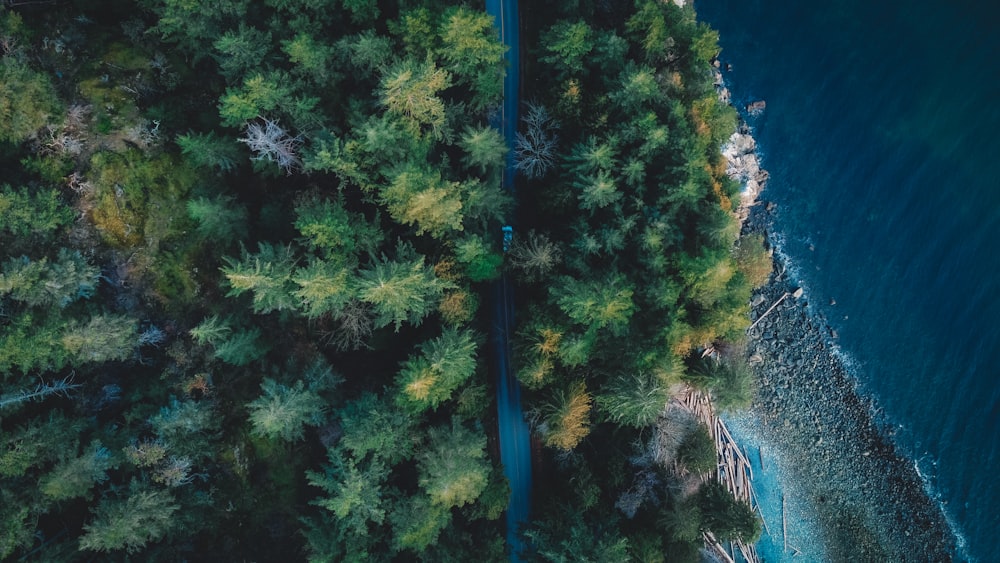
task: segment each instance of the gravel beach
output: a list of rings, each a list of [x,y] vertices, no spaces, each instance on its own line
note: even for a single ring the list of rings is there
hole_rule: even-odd
[[[815,510],[827,556],[834,561],[952,561],[955,543],[937,502],[928,497],[912,461],[900,456],[887,430],[874,419],[875,405],[857,392],[854,379],[835,350],[836,335],[821,318],[810,315],[807,292],[797,299],[790,296],[749,332],[747,353],[759,387],[747,419],[783,460],[787,474],[782,478],[793,481],[806,502]],[[781,295],[796,290],[794,280],[789,280],[779,257],[775,254],[775,276],[753,295],[751,319],[756,321]],[[775,209],[763,202],[752,208],[743,231],[769,234]]]

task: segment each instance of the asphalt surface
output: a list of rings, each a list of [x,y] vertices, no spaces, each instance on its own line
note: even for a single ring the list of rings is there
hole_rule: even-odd
[[[517,533],[520,526],[528,520],[532,484],[530,435],[521,404],[521,387],[513,371],[510,359],[510,339],[514,325],[514,309],[513,288],[505,273],[502,278],[493,284],[494,320],[491,338],[493,344],[497,382],[498,427],[501,459],[511,490],[511,496],[507,511],[507,541],[513,562],[523,561],[519,556],[524,546]],[[508,68],[504,81],[504,98],[502,108],[492,123],[503,133],[509,147],[513,147],[518,118],[520,79],[518,8],[516,0],[486,0],[486,11],[494,16],[503,43],[509,47],[506,56]],[[508,154],[502,182],[504,189],[514,192],[514,161],[512,149]]]

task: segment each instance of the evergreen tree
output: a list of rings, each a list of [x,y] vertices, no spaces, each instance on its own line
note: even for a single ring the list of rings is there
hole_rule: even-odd
[[[214,42],[215,53],[214,58],[219,64],[221,74],[230,82],[235,82],[242,78],[255,69],[259,68],[267,60],[271,46],[271,33],[240,23],[239,28],[228,30]]]
[[[614,379],[602,389],[602,393],[595,399],[607,418],[619,424],[640,428],[651,425],[664,410],[670,398],[670,390],[660,382],[654,374],[641,372],[631,375],[622,375]]]
[[[123,549],[128,553],[135,553],[151,542],[159,540],[169,532],[175,524],[174,513],[180,508],[168,492],[154,489],[133,480],[125,498],[110,498],[101,501],[94,512],[94,519],[84,525],[84,534],[80,540],[80,549],[105,553]]]
[[[204,240],[223,244],[246,238],[247,234],[247,210],[245,206],[236,202],[235,198],[228,196],[216,196],[211,198],[201,197],[190,199],[187,203],[187,212],[189,217],[197,222],[196,232]]]
[[[371,454],[373,458],[383,460],[390,466],[413,456],[417,443],[417,419],[404,410],[396,408],[393,404],[371,393],[364,393],[361,397],[348,403],[338,411],[343,429],[342,445],[353,454],[355,459],[361,459]]]
[[[440,138],[443,134],[446,121],[445,102],[437,95],[452,85],[451,75],[448,71],[439,68],[431,61],[419,63],[409,59],[386,70],[381,79],[380,101],[392,114],[401,118],[418,134],[426,126],[435,137]]]
[[[565,390],[557,390],[552,394],[551,399],[539,408],[536,416],[540,421],[538,427],[543,436],[544,444],[565,451],[573,450],[590,432],[590,413],[592,405],[592,399],[583,382],[578,382],[571,385]]]
[[[346,458],[332,448],[328,453],[329,461],[324,473],[308,472],[307,476],[310,484],[323,490],[329,496],[312,501],[314,504],[332,512],[342,528],[355,535],[364,536],[369,534],[369,525],[381,525],[386,517],[385,494],[384,487],[389,472],[378,457],[365,462],[358,462],[356,458]]]
[[[424,264],[424,257],[416,254],[412,249],[401,244],[397,250],[396,260],[391,260],[383,255],[381,259],[376,259],[367,267],[361,270],[358,281],[359,296],[361,300],[373,306],[375,315],[375,325],[379,328],[392,324],[398,333],[404,321],[417,326],[436,307],[443,290],[450,285],[436,277],[432,269]]]
[[[441,336],[421,344],[421,355],[411,357],[404,363],[396,381],[399,388],[397,403],[414,412],[418,413],[430,408],[436,408],[444,401],[450,399],[454,391],[472,375],[476,366],[476,346],[471,331],[448,327],[444,330]]]
[[[98,441],[93,441],[79,457],[65,459],[54,467],[41,481],[39,485],[41,491],[47,498],[57,501],[65,500],[86,495],[95,484],[101,483],[107,479],[107,471],[115,465],[111,452]]]
[[[299,299],[299,305],[307,317],[313,318],[325,315],[339,316],[343,311],[346,305],[354,298],[353,277],[354,265],[344,266],[339,265],[335,262],[318,259],[312,259],[307,266],[296,270],[291,279],[294,284],[299,287],[292,294]]]
[[[463,162],[470,170],[475,170],[485,175],[491,172],[498,172],[503,166],[508,149],[505,140],[497,130],[491,127],[486,126],[478,128],[468,127],[459,139],[458,146],[464,151]]]
[[[564,276],[558,284],[550,288],[550,294],[561,310],[573,321],[587,328],[608,329],[613,335],[622,335],[627,332],[629,321],[634,311],[633,290],[624,276],[617,275],[601,280],[579,280]]]
[[[240,153],[238,145],[230,139],[221,137],[213,132],[201,133],[190,132],[176,136],[176,141],[186,159],[197,167],[212,168],[224,173],[232,172],[237,168],[237,164],[240,159]]]
[[[278,439],[289,442],[299,440],[303,437],[305,426],[316,426],[322,422],[325,403],[316,392],[305,388],[301,379],[291,387],[278,383],[266,377],[261,385],[262,395],[247,405],[249,411],[253,434],[271,439]]]
[[[218,315],[212,315],[211,317],[207,317],[198,325],[190,330],[189,333],[195,341],[200,344],[216,344],[223,341],[232,333],[232,329],[229,325],[228,321],[220,319]]]
[[[444,15],[440,29],[441,40],[440,55],[460,84],[468,84],[472,90],[471,105],[478,109],[488,109],[497,104],[502,94],[505,62],[503,57],[506,47],[498,41],[492,17],[487,14],[470,10],[464,6],[449,11]]]
[[[420,553],[436,543],[440,534],[451,522],[452,512],[442,504],[435,504],[428,496],[417,494],[397,501],[390,514],[390,520],[393,531],[393,548],[398,551],[409,550]]]
[[[215,345],[214,356],[226,363],[236,366],[244,366],[261,358],[267,353],[270,347],[266,342],[261,340],[261,331],[255,327],[251,329],[234,332],[225,339]]]
[[[136,320],[124,316],[106,315],[93,316],[86,324],[75,322],[67,328],[60,339],[63,347],[71,356],[76,363],[95,363],[124,360],[133,357],[138,343]]]
[[[542,62],[548,64],[556,71],[556,79],[561,80],[585,74],[585,60],[594,47],[593,31],[585,21],[560,21],[542,34],[540,43],[546,54],[538,59]]]
[[[257,253],[251,254],[244,247],[241,260],[237,261],[229,257],[223,258],[227,265],[221,269],[230,286],[227,296],[236,297],[248,291],[253,293],[253,308],[256,313],[261,314],[294,308],[296,304],[292,291],[291,276],[295,262],[295,258],[290,247],[274,245],[262,242]]]
[[[429,432],[429,443],[418,458],[419,484],[428,495],[432,503],[447,508],[459,506],[474,502],[485,489],[489,481],[490,467],[486,459],[486,436],[480,431],[469,431],[457,419],[453,419],[450,428],[444,427],[433,428]]]
[[[381,191],[381,202],[385,205],[393,219],[400,223],[416,227],[416,234],[428,233],[435,238],[443,238],[453,230],[463,231],[462,218],[463,205],[461,183],[442,179],[440,172],[410,167],[406,167],[393,177],[391,184]]]
[[[0,234],[7,233],[18,239],[40,242],[47,240],[59,229],[71,223],[75,215],[73,209],[62,201],[58,190],[50,188],[29,189],[25,188],[14,188],[4,184],[0,190]]]
[[[48,77],[31,69],[14,57],[5,56],[0,59],[0,143],[19,143],[29,138],[49,122],[57,122],[62,111],[62,106]]]

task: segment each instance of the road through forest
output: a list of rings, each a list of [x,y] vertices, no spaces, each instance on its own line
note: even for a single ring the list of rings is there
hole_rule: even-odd
[[[511,496],[507,511],[507,543],[511,552],[511,561],[519,562],[523,545],[517,533],[520,525],[527,522],[530,506],[530,495],[532,486],[530,433],[522,409],[519,383],[514,374],[510,359],[510,338],[514,325],[513,288],[505,272],[501,279],[493,283],[494,319],[491,337],[493,341],[497,384],[498,425],[501,461],[511,488]],[[486,0],[486,9],[495,19],[503,43],[509,47],[506,56],[508,64],[503,90],[503,103],[499,114],[494,120],[494,125],[504,134],[508,147],[512,148],[516,131],[519,102],[519,33],[517,0]],[[502,179],[503,189],[514,192],[514,157],[509,151]]]

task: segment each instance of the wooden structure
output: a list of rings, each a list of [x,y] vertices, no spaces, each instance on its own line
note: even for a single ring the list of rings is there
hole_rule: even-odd
[[[715,413],[708,395],[689,386],[675,399],[679,404],[692,413],[699,422],[707,427],[715,443],[718,457],[718,467],[714,477],[728,489],[737,499],[748,503],[760,516],[766,531],[767,527],[752,487],[753,472],[748,457],[738,446],[725,424]],[[733,556],[737,550],[747,563],[760,563],[754,544],[746,544],[741,541],[732,542],[728,551],[712,534],[704,534],[707,549],[727,561],[735,563]]]

